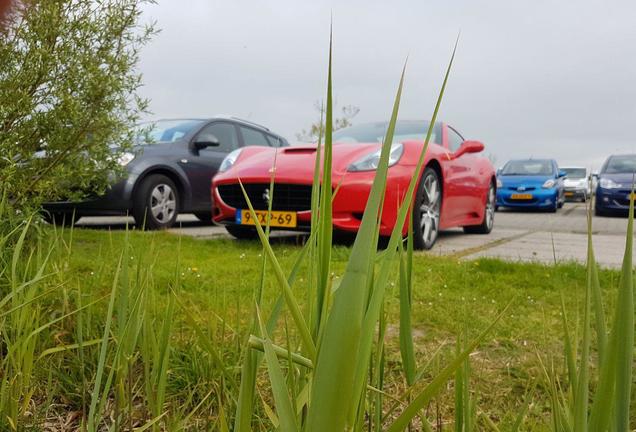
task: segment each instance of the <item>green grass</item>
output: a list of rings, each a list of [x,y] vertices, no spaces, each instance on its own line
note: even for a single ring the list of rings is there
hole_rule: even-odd
[[[585,267],[574,264],[548,266],[537,264],[507,263],[496,260],[459,261],[415,252],[413,259],[412,323],[416,358],[424,364],[441,345],[445,358],[454,353],[456,336],[467,328],[470,336],[474,336],[496,318],[506,304],[512,301],[512,305],[478,351],[471,356],[473,386],[478,409],[503,425],[513,421],[526,389],[541,372],[537,354],[561,358],[563,334],[561,313],[561,296],[566,298],[566,309],[570,318],[580,313],[585,289]],[[159,309],[167,308],[168,291],[175,280],[175,263],[179,260],[180,298],[203,328],[225,329],[224,341],[212,341],[215,346],[232,340],[234,332],[244,337],[249,329],[254,294],[260,279],[260,267],[253,264],[262,258],[261,243],[226,240],[198,240],[162,233],[110,232],[76,229],[73,234],[72,251],[68,256],[63,248],[55,258],[66,262],[67,291],[74,292],[81,287],[85,295],[101,296],[109,292],[122,250],[129,250],[125,260],[132,267],[143,256],[152,256],[154,288],[160,295]],[[183,398],[194,381],[211,372],[210,379],[216,378],[212,370],[206,371],[203,364],[186,364],[193,350],[187,343],[195,338],[182,310],[176,310],[173,362],[167,392],[174,397]],[[386,358],[388,371],[393,371],[385,386],[405,387],[397,371],[401,360],[399,346],[399,285],[395,276],[386,304],[387,320]],[[273,242],[273,248],[285,272],[289,271],[300,249],[293,240]],[[347,246],[335,246],[332,251],[331,271],[336,282],[342,274],[350,252]],[[539,395],[529,414],[531,421],[541,425],[546,420],[540,401],[547,403],[547,395]],[[275,285],[267,283],[263,292],[263,310],[270,310],[279,293]],[[453,393],[446,392],[438,400],[444,417],[451,416]],[[600,271],[601,286],[615,286],[619,277],[618,271]],[[295,288],[298,298],[302,298],[301,286],[307,275],[302,267]],[[432,377],[438,365],[433,362],[428,373]],[[239,356],[238,347],[227,355]],[[104,313],[108,304],[104,301],[101,305]],[[283,334],[277,334],[276,338],[282,343]],[[202,389],[200,398],[210,390]]]

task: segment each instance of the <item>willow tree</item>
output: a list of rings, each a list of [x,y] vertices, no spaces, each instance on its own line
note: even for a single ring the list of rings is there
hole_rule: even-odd
[[[73,197],[102,190],[107,186],[109,178],[118,171],[117,153],[131,146],[133,135],[131,127],[146,108],[148,102],[137,95],[142,82],[137,67],[141,48],[154,33],[153,25],[141,23],[142,6],[147,0],[15,0],[0,29],[0,190],[16,208],[37,206],[42,201]]]

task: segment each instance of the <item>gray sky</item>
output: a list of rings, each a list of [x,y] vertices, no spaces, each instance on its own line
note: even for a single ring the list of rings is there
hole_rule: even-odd
[[[141,66],[145,84],[141,94],[151,99],[153,118],[231,114],[263,124],[294,142],[295,134],[317,119],[314,102],[325,97],[329,25],[333,13],[334,37],[333,91],[339,105],[354,104],[361,109],[355,123],[388,119],[404,59],[410,56],[400,114],[401,119],[429,119],[457,33],[461,30],[460,44],[439,118],[455,126],[467,138],[482,140],[499,166],[512,157],[555,157],[561,165],[581,164],[597,168],[609,153],[636,152],[636,140],[632,137],[636,121],[636,1],[555,1],[533,0],[392,1],[356,0],[341,1],[269,0],[159,0],[159,4],[147,7],[146,20],[154,19],[162,31],[143,51]]]

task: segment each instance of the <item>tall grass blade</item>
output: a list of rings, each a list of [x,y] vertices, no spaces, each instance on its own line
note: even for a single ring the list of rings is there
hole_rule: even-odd
[[[413,249],[412,228],[412,224],[409,224],[407,254],[405,263],[402,251],[402,247],[400,242],[400,263],[399,267],[400,275],[399,281],[400,291],[400,330],[399,334],[400,344],[400,350],[405,377],[408,385],[411,386],[415,383],[416,365],[411,320],[411,303],[412,281],[411,267]]]
[[[297,329],[300,335],[302,343],[310,358],[315,358],[316,354],[316,348],[308,327],[298,304],[280,265],[256,216],[255,212],[243,185],[239,179],[239,183],[251,214],[255,221],[255,226],[260,239],[265,249],[265,251],[272,264],[273,270],[279,284],[282,288],[286,303],[289,309]]]
[[[326,321],[324,332],[317,358],[306,429],[311,432],[344,430],[348,415],[355,417],[356,407],[352,402],[359,400],[360,391],[353,392],[353,383],[362,376],[366,376],[368,365],[368,359],[364,368],[356,367],[360,359],[358,355],[361,328],[368,296],[369,263],[374,260],[375,238],[377,227],[377,217],[385,189],[389,155],[396,123],[403,80],[401,80],[394,104],[393,111],[382,147],[379,164],[356,239],[338,290],[334,293],[332,309]]]
[[[615,394],[614,406],[615,420],[615,427],[617,431],[627,431],[630,427],[630,405],[632,384],[632,374],[634,350],[634,307],[633,292],[634,288],[633,279],[633,240],[634,196],[632,187],[629,210],[629,217],[627,229],[625,251],[622,269],[613,331],[614,347],[616,351]]]
[[[116,268],[112,286],[106,319],[104,329],[100,351],[97,370],[92,395],[89,411],[87,428],[89,432],[97,430],[97,421],[101,414],[97,412],[97,406],[102,389],[101,384],[105,370],[106,356],[107,355],[110,332],[116,295],[116,291],[119,279],[119,275],[122,267],[123,253],[122,253]]]
[[[263,335],[263,345],[267,367],[279,421],[280,425],[278,429],[282,432],[297,432],[298,428],[295,413],[286,384],[286,381],[281,369],[279,362],[266,329],[259,317],[261,331]]]
[[[318,210],[319,218],[318,222],[317,249],[318,260],[316,310],[318,314],[316,318],[316,323],[323,321],[321,316],[324,309],[324,301],[325,293],[328,288],[330,277],[330,268],[333,230],[332,223],[332,143],[333,121],[332,80],[332,46],[333,32],[331,28],[330,33],[327,90],[327,100],[325,116],[324,155],[322,174],[322,185],[320,189],[320,206]]]

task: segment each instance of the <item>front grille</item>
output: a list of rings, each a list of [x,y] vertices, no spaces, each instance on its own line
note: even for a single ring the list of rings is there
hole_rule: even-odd
[[[519,191],[520,192],[524,192],[531,191],[537,189],[534,187],[525,187],[521,189],[520,189],[517,187],[509,187],[508,189],[515,192]]]
[[[255,210],[268,210],[268,204],[267,197],[273,197],[272,210],[287,211],[306,211],[311,209],[311,185],[283,184],[275,183],[272,194],[269,183],[261,184],[243,184],[251,203]],[[234,208],[243,209],[247,209],[248,206],[239,184],[231,184],[227,185],[218,185],[218,191],[221,199],[228,205]]]

